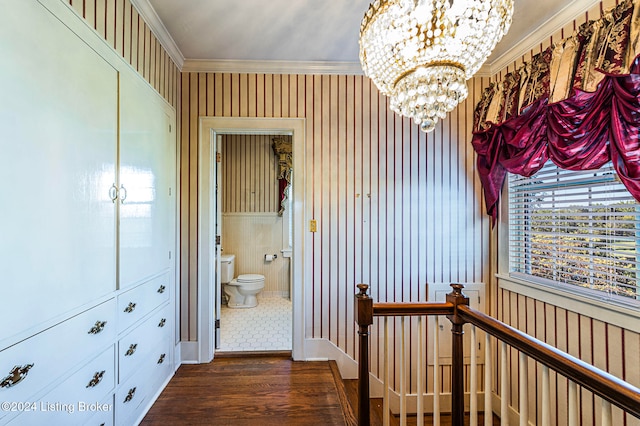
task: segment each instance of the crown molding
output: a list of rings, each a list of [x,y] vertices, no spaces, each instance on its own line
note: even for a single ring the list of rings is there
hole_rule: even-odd
[[[181,70],[185,61],[185,59],[182,53],[166,28],[153,7],[148,0],[130,0],[130,2],[150,28],[150,29],[167,52],[173,61],[177,66],[179,70]]]
[[[485,63],[481,67],[476,74],[472,77],[492,77],[493,75],[491,67]]]
[[[600,0],[583,0],[572,2],[567,6],[515,45],[489,65],[492,75],[496,74],[519,59],[528,52],[529,52],[546,40],[570,22],[581,14],[586,12],[594,6],[600,3]]]
[[[302,74],[347,75],[363,75],[363,71],[359,62],[332,62],[310,61],[303,62],[299,61],[260,61],[238,60],[196,60],[186,59],[182,68],[182,72],[236,73],[277,74]]]

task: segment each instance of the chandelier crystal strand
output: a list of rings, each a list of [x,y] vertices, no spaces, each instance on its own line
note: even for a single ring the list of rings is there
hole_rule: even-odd
[[[389,97],[392,110],[401,115],[411,118],[424,132],[433,131],[438,120],[443,118],[468,96],[466,81],[476,73],[510,26],[513,10],[513,0],[377,0],[371,4],[364,17],[360,29],[360,60],[365,73],[385,96]]]

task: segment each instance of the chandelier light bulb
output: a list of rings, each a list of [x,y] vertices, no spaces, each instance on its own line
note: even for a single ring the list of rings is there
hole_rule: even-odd
[[[425,133],[434,130],[438,119],[442,119],[468,96],[466,81],[477,72],[511,24],[513,9],[513,0],[376,0],[365,13],[360,30],[360,60],[364,71],[382,93],[390,98],[391,109],[401,115],[411,118]]]

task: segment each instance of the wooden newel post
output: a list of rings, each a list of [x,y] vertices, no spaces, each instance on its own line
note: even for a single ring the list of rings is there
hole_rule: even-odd
[[[366,293],[369,286],[365,284],[358,284],[359,293],[356,294],[356,311],[357,315],[356,320],[359,327],[359,354],[358,377],[358,424],[362,426],[369,426],[370,422],[369,376],[369,344],[368,340],[369,334],[369,326],[373,324],[373,301]]]
[[[446,295],[446,301],[454,304],[454,314],[446,316],[452,322],[452,365],[451,378],[452,400],[452,426],[464,426],[464,373],[463,330],[464,321],[457,315],[457,307],[460,305],[469,305],[469,299],[462,294],[463,285],[459,284],[451,284],[453,291]]]

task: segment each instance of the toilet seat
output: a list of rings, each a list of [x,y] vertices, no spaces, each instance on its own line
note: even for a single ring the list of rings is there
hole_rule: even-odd
[[[241,275],[240,275],[236,278],[237,282],[242,283],[252,283],[256,282],[263,281],[265,277],[263,275],[257,274],[243,274]]]

